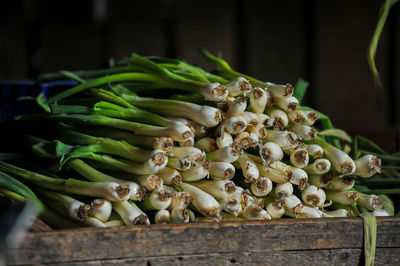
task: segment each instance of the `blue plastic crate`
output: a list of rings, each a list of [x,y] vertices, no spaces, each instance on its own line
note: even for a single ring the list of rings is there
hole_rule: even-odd
[[[35,84],[34,80],[0,80],[0,123],[11,119],[19,115],[37,112],[39,109],[35,102],[22,100],[21,97],[29,96],[36,97],[41,91],[47,97],[51,96],[61,91],[76,85],[77,81],[66,80]]]

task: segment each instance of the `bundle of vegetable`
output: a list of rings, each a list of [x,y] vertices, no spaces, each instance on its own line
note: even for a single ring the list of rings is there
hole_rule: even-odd
[[[57,227],[63,227],[62,218],[66,227],[78,224],[92,226],[108,226],[159,223],[185,223],[193,221],[218,221],[243,219],[262,220],[285,217],[302,218],[339,217],[357,215],[362,212],[377,215],[394,215],[393,203],[384,194],[399,193],[399,189],[375,189],[380,186],[399,184],[397,179],[381,177],[388,174],[397,174],[399,157],[389,155],[367,139],[357,136],[353,142],[352,157],[347,153],[351,139],[344,131],[334,128],[328,117],[308,107],[300,105],[308,83],[300,80],[296,87],[289,84],[281,85],[261,81],[235,71],[222,59],[203,50],[204,56],[218,68],[215,75],[182,61],[157,57],[143,57],[136,54],[107,70],[74,73],[65,71],[60,74],[77,81],[79,85],[47,98],[40,94],[37,100],[44,113],[19,116],[15,121],[16,130],[10,134],[20,140],[21,154],[27,159],[0,163],[0,186],[2,194],[15,200],[34,200],[43,212],[43,219]],[[180,93],[168,97],[157,97],[158,92],[176,90]],[[143,97],[151,92],[153,97]],[[59,213],[55,220],[53,211]],[[319,132],[314,126],[322,127]]]

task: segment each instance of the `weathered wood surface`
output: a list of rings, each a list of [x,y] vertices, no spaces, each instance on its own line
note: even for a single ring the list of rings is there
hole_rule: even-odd
[[[287,219],[258,222],[254,221],[205,224],[157,225],[100,229],[92,228],[29,233],[20,248],[9,251],[9,264],[66,263],[81,264],[90,262],[95,265],[101,262],[106,264],[153,263],[161,264],[192,263],[194,259],[197,264],[213,263],[220,264],[228,264],[232,261],[247,263],[259,263],[271,260],[271,264],[280,263],[312,264],[322,257],[320,264],[337,263],[339,264],[345,260],[351,264],[362,260],[363,231],[362,220],[358,218],[337,218],[335,219],[305,219],[301,220]],[[377,264],[385,265],[400,262],[400,218],[394,217],[378,218],[377,257]]]

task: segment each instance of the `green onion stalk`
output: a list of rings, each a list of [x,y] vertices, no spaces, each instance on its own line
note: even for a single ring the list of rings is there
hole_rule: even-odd
[[[0,162],[0,170],[9,173],[18,177],[25,181],[46,189],[75,194],[103,198],[112,201],[119,201],[127,199],[130,197],[130,191],[128,185],[120,185],[114,182],[93,182],[83,181],[71,178],[65,179],[49,177],[38,173],[32,172],[4,162]]]
[[[223,162],[211,162],[209,172],[210,178],[217,181],[218,180],[227,180],[232,179],[235,174],[235,168],[231,163]]]
[[[286,113],[287,112],[282,111],[282,110],[270,107],[266,108],[266,114],[270,117],[271,121],[270,123],[272,126],[274,130],[282,130],[286,127],[287,127],[289,123],[289,119]]]
[[[294,190],[293,185],[289,182],[284,182],[286,183],[277,184],[274,189],[274,195],[277,200],[281,200],[292,195]]]
[[[299,168],[303,168],[307,166],[309,161],[309,155],[305,146],[304,146],[301,145],[294,149],[294,150],[290,155],[290,161],[292,165]]]
[[[47,206],[40,200],[37,197],[31,189],[12,176],[8,175],[7,173],[0,170],[0,194],[8,198],[17,202],[32,202],[40,214],[40,218],[42,219],[51,226],[57,228],[71,228],[79,226],[72,221],[64,218],[56,213]]]
[[[118,213],[126,225],[148,224],[150,224],[150,222],[147,216],[135,203],[126,201],[120,201],[118,202],[113,202],[113,210]]]
[[[171,213],[167,210],[160,210],[156,212],[155,217],[155,223],[158,224],[169,224],[171,221]]]
[[[299,110],[297,110],[293,111],[287,112],[287,116],[289,120],[290,124],[299,124],[306,123],[306,118],[306,117],[303,111]],[[310,123],[308,123],[306,124],[310,125]]]
[[[120,96],[133,105],[139,107],[149,110],[162,115],[182,117],[192,120],[201,125],[208,127],[213,127],[218,125],[222,120],[222,112],[218,109],[214,107],[174,100],[162,99],[149,98],[145,97],[140,97],[136,95],[129,95],[123,94]]]
[[[171,203],[172,197],[172,196],[164,187],[160,187],[153,191],[152,191],[144,201],[138,203],[140,206],[142,210],[160,210],[167,209]]]
[[[214,219],[219,219],[221,216],[221,207],[220,205],[214,197],[197,187],[188,183],[183,182],[180,187],[183,191],[184,190],[188,191],[191,196],[192,200],[193,207],[200,213],[205,216]]]
[[[355,181],[354,177],[350,176],[334,176],[325,187],[326,189],[340,191],[345,191],[349,190],[354,187]]]
[[[167,167],[165,167],[157,172],[157,175],[162,179],[164,184],[168,185],[172,185],[176,187],[178,187],[181,185],[182,181],[182,177],[180,173],[180,172],[173,168]]]
[[[231,197],[234,192],[236,191],[236,187],[234,183],[232,181],[228,180],[220,180],[216,181],[212,180],[199,180],[201,181],[190,182],[190,184],[206,192],[212,196],[217,199],[225,199]]]
[[[243,209],[240,200],[235,198],[227,198],[220,200],[219,203],[224,211],[235,217],[238,217],[242,211]]]
[[[265,208],[266,210],[270,215],[272,219],[281,218],[284,214],[285,213],[284,202],[281,200],[276,200],[272,197],[268,196],[266,197],[264,197]]]
[[[259,141],[259,137],[255,134],[247,132],[239,132],[241,133],[237,134],[233,140],[233,142],[239,144],[242,149],[246,150],[250,148],[254,148],[257,147]]]
[[[203,165],[192,167],[189,169],[181,172],[182,180],[186,182],[195,181],[197,181],[209,176],[209,170],[211,165],[211,161],[210,160],[206,160]]]
[[[343,151],[326,142],[319,138],[316,139],[312,142],[322,147],[324,150],[324,155],[331,163],[333,167],[336,171],[342,175],[351,175],[355,173],[356,169],[356,165],[354,161],[350,158],[350,156]]]
[[[312,163],[308,164],[307,166],[303,168],[307,173],[309,175],[321,175],[325,174],[330,171],[331,165],[331,164],[329,160],[323,158],[321,159],[317,159]]]
[[[304,203],[309,206],[314,207],[323,207],[325,203],[326,197],[324,190],[313,185],[309,185],[304,191],[303,189],[301,196]]]
[[[93,211],[93,217],[97,218],[99,220],[104,223],[108,221],[110,217],[112,210],[112,203],[109,201],[102,199],[94,199],[90,204],[91,207]]]
[[[174,223],[188,223],[190,220],[189,209],[188,211],[187,207],[182,206],[178,206],[174,208],[173,208],[171,212],[171,222]]]
[[[218,149],[217,144],[216,146],[216,142],[214,139],[206,137],[205,137],[198,140],[194,143],[194,147],[196,147],[205,152],[208,153],[212,152]]]

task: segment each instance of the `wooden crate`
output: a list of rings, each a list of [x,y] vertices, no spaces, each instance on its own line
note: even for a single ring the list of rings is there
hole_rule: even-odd
[[[130,264],[147,265],[229,265],[234,264],[287,265],[358,265],[363,263],[363,226],[361,218],[334,218],[330,219],[281,219],[262,222],[254,221],[163,225],[135,226],[103,229],[95,228],[33,232],[28,233],[21,246],[8,252],[8,264],[13,265],[47,264],[66,265],[126,265]],[[378,229],[375,265],[400,265],[400,217],[383,217],[377,219]]]

